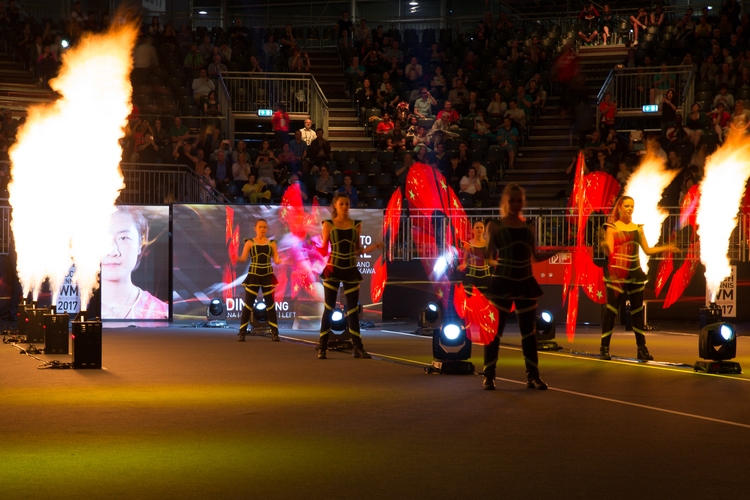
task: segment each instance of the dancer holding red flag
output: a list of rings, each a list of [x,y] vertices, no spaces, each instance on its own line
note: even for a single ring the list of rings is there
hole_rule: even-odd
[[[532,257],[537,261],[547,260],[558,252],[537,253],[535,243],[535,236],[522,214],[525,201],[525,190],[516,184],[508,184],[503,191],[500,205],[501,219],[490,222],[487,227],[488,239],[487,257],[497,254],[498,264],[494,269],[488,295],[492,303],[499,310],[499,320],[496,336],[484,349],[484,373],[483,388],[487,390],[495,390],[494,380],[499,351],[499,343],[512,306],[514,302],[522,339],[522,349],[525,361],[527,377],[527,388],[545,390],[548,386],[539,376],[537,346],[535,335],[535,323],[537,304],[537,298],[544,294],[533,276],[531,261]]]
[[[680,249],[673,245],[661,246],[650,248],[640,225],[633,224],[632,217],[634,206],[634,199],[628,196],[621,196],[615,204],[608,221],[604,226],[606,232],[604,236],[604,248],[609,260],[605,269],[605,279],[607,298],[607,305],[602,325],[602,337],[600,351],[600,359],[611,360],[609,348],[615,320],[623,294],[627,292],[630,302],[630,312],[637,345],[637,359],[642,360],[653,360],[646,346],[646,339],[643,331],[644,327],[643,294],[647,277],[640,266],[639,247],[648,255],[669,252],[680,253]]]
[[[473,238],[469,241],[463,241],[464,250],[465,250],[462,262],[457,269],[466,272],[463,281],[464,290],[467,297],[471,297],[472,293],[472,285],[476,287],[481,293],[486,294],[490,283],[490,264],[495,262],[484,257],[487,250],[487,241],[484,237],[485,226],[482,221],[476,221],[472,226]]]
[[[274,297],[274,290],[278,283],[277,279],[274,274],[271,262],[281,264],[277,249],[276,242],[267,238],[268,224],[265,219],[257,219],[255,226],[256,237],[252,239],[246,239],[242,254],[238,257],[237,262],[244,263],[251,257],[251,264],[246,278],[243,283],[245,290],[245,303],[241,315],[241,324],[238,336],[240,341],[244,341],[250,319],[251,312],[257,298],[258,293],[262,290],[273,341],[279,341],[278,323]]]
[[[333,197],[331,207],[333,219],[323,221],[322,243],[321,251],[326,252],[330,241],[331,249],[328,262],[321,276],[325,290],[325,308],[321,321],[318,359],[326,359],[327,344],[332,324],[332,315],[336,305],[339,288],[343,282],[346,301],[348,327],[352,336],[354,357],[367,359],[372,358],[364,349],[360,333],[358,306],[360,285],[363,279],[357,267],[357,255],[383,248],[383,243],[375,243],[365,248],[360,247],[361,221],[349,218],[350,200],[346,193],[336,193]]]

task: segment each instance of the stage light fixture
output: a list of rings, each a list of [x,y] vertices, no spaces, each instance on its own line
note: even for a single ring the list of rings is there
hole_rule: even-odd
[[[701,328],[699,336],[699,356],[704,359],[695,362],[694,370],[703,372],[712,373],[738,374],[742,373],[740,364],[729,360],[736,357],[737,339],[736,331],[731,324],[724,322],[715,323],[707,325]]]
[[[341,306],[337,306],[332,313],[331,322],[331,331],[327,345],[327,350],[350,350],[353,348],[353,344],[351,340],[351,333],[349,330],[345,311]]]
[[[550,311],[544,310],[536,317],[535,335],[537,340],[537,346],[538,350],[560,350],[559,345],[554,340],[556,333],[556,326],[553,314]]]
[[[272,333],[268,318],[268,310],[264,300],[257,300],[253,305],[251,312],[250,325],[250,335],[264,335]]]
[[[206,315],[207,319],[205,326],[213,328],[225,328],[228,326],[226,321],[227,313],[226,309],[220,299],[216,298],[211,300],[211,301],[207,307]]]
[[[347,328],[346,316],[342,308],[338,308],[333,311],[331,318],[332,324],[331,329],[335,332],[339,333],[344,332]]]
[[[420,313],[418,320],[418,328],[416,333],[420,335],[433,335],[436,329],[440,328],[442,317],[442,312],[441,308],[437,303],[429,302],[425,308]]]
[[[61,39],[61,45],[63,49],[67,49],[69,46],[70,45],[68,40],[63,39],[62,41]]]
[[[473,363],[467,361],[471,356],[472,343],[467,337],[464,325],[455,320],[448,320],[440,328],[434,328],[433,339],[433,355],[434,359],[429,367],[425,368],[425,373],[458,374],[472,374],[475,370]]]

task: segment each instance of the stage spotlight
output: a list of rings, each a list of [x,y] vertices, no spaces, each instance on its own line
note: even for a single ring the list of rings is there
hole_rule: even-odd
[[[434,328],[433,339],[433,355],[434,359],[430,367],[425,368],[426,373],[457,374],[471,374],[475,371],[473,363],[467,361],[471,356],[471,349],[472,345],[471,341],[467,338],[464,326],[457,321],[447,321],[439,328]]]
[[[226,320],[227,312],[221,300],[216,298],[217,299],[212,299],[207,308],[206,316],[207,316],[206,326],[213,328],[226,328],[227,324]]]
[[[61,39],[61,45],[63,49],[67,49],[70,45],[68,41],[68,40],[63,39],[62,41]]]
[[[415,333],[422,335],[433,335],[440,326],[442,318],[442,311],[439,305],[433,302],[429,302],[425,308],[420,313],[418,319],[418,328]]]
[[[736,357],[737,338],[735,330],[729,323],[721,322],[707,325],[700,330],[699,339],[699,356],[704,359],[695,362],[694,370],[710,373],[718,373],[737,374],[742,373],[740,364],[736,362],[725,361]]]
[[[332,331],[339,333],[344,332],[347,328],[346,316],[342,308],[338,308],[333,311],[331,319],[332,321],[332,325],[331,327]]]
[[[263,300],[257,300],[254,304],[251,311],[250,326],[250,335],[263,335],[271,333],[271,328],[268,319],[268,312],[266,304]]]
[[[327,348],[330,350],[350,350],[353,348],[353,344],[351,340],[351,333],[349,330],[345,312],[340,305],[333,310],[331,321],[332,321]]]
[[[537,346],[538,350],[559,350],[561,349],[557,343],[553,340],[556,334],[556,326],[553,314],[547,310],[543,310],[536,318],[536,325],[535,334],[537,341]]]

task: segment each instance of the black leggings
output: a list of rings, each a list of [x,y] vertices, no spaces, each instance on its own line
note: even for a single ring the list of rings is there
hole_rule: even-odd
[[[332,315],[335,308],[341,282],[337,280],[324,280],[325,309],[321,320],[319,349],[326,350],[332,323]],[[358,311],[360,283],[343,282],[347,308],[346,315],[348,323],[348,328],[351,334],[353,344],[358,347],[362,347]]]
[[[528,378],[539,377],[537,345],[535,333],[535,326],[537,303],[537,299],[504,299],[492,301],[499,311],[499,318],[497,334],[494,338],[484,349],[484,375],[490,377],[494,377],[498,360],[500,339],[511,310],[511,305],[515,302],[517,317],[522,338],[522,349]]]
[[[646,339],[643,332],[644,326],[644,307],[643,300],[645,283],[624,283],[621,289],[620,284],[606,283],[607,304],[602,325],[602,334],[601,345],[606,347],[610,345],[611,338],[614,328],[615,318],[619,312],[620,303],[624,294],[623,292],[627,292],[630,302],[630,312],[633,329],[636,339],[637,346],[646,346]]]
[[[261,289],[261,285],[244,285],[246,290],[245,297],[245,302],[241,316],[240,334],[246,334],[250,320],[251,312],[257,298],[258,293]],[[277,315],[273,294],[276,286],[263,286],[263,298],[268,316],[268,322],[273,332],[278,332]]]

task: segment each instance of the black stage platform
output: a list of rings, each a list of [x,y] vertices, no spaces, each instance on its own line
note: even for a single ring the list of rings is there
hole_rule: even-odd
[[[235,330],[184,328],[121,328],[104,330],[103,370],[37,370],[37,362],[8,345],[0,345],[0,498],[357,498],[743,498],[750,490],[747,449],[750,445],[750,375],[722,376],[695,374],[689,366],[698,358],[696,334],[664,331],[648,334],[649,347],[659,363],[638,363],[631,359],[605,361],[571,352],[539,354],[541,371],[551,390],[526,390],[520,350],[512,345],[502,347],[496,392],[483,392],[479,376],[426,375],[423,369],[431,360],[430,339],[407,334],[413,325],[394,324],[363,332],[366,347],[376,359],[363,360],[333,351],[325,362],[315,359],[316,331],[283,330],[280,344],[263,337],[249,337],[245,343],[236,342]],[[598,351],[599,334],[583,329],[571,345],[559,338],[561,345],[580,351]],[[617,331],[612,342],[612,354],[635,357],[633,334]],[[739,338],[737,358],[750,373],[750,339]],[[513,330],[503,338],[509,344],[521,343]],[[481,371],[481,346],[472,359]]]

